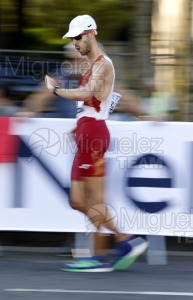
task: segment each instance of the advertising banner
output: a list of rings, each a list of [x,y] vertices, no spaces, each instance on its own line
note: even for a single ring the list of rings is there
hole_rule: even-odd
[[[105,187],[105,199],[110,216],[96,204],[91,207],[92,214],[102,214],[106,223],[109,217],[123,232],[139,234],[152,234],[176,236],[193,236],[193,219],[192,215],[193,209],[193,124],[176,122],[129,122],[107,121],[111,136],[110,146],[106,154],[107,164]],[[76,119],[38,119],[0,118],[0,230],[44,231],[55,232],[89,232],[94,230],[94,226],[84,215],[72,209],[69,202],[70,188],[70,173],[74,155],[76,151],[76,145],[69,133],[76,125]]]

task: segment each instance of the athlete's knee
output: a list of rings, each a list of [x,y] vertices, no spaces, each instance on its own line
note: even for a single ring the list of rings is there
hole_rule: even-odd
[[[87,209],[85,204],[83,202],[75,200],[76,199],[71,199],[70,203],[72,208],[72,209],[77,210],[83,213],[86,213]]]

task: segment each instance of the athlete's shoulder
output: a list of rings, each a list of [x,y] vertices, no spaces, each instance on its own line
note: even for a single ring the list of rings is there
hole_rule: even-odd
[[[98,69],[100,68],[102,70],[108,69],[113,67],[113,65],[112,61],[109,57],[105,55],[101,55],[100,60],[97,61],[94,65],[94,69]]]

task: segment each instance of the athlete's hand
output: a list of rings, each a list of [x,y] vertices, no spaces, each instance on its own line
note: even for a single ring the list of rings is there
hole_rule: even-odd
[[[59,86],[58,85],[56,80],[47,75],[45,77],[45,82],[46,86],[50,92],[54,93],[55,89]]]

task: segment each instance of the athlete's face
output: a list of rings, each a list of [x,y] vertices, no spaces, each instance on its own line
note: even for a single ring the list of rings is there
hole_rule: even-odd
[[[91,48],[91,41],[89,33],[91,33],[91,31],[86,31],[76,37],[72,38],[70,39],[72,39],[72,43],[73,43],[77,51],[83,56],[87,55],[90,52]]]

